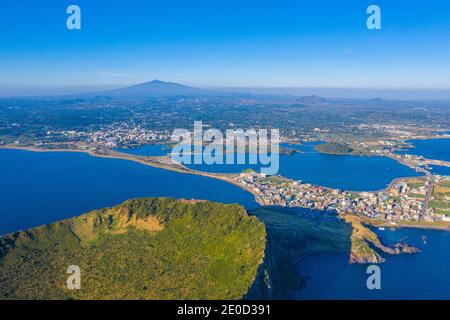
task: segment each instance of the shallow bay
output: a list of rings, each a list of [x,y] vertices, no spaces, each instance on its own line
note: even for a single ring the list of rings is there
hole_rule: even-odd
[[[421,156],[426,157],[424,158],[439,160],[450,161],[450,139],[431,139],[427,140],[408,140],[407,142],[413,145],[414,147],[409,149],[398,151],[398,153],[405,154],[409,154]]]
[[[395,178],[419,176],[421,174],[391,159],[383,157],[373,157],[346,155],[331,155],[318,153],[314,149],[314,143],[303,145],[282,145],[285,147],[301,151],[290,155],[280,154],[279,174],[288,178],[327,187],[353,191],[375,191],[383,189],[389,185]],[[261,164],[187,164],[189,168],[205,172],[222,173],[239,173],[249,168],[259,171],[262,166]],[[152,156],[157,156],[171,151],[159,146],[145,146],[136,149],[120,150],[123,152],[134,154]],[[246,162],[248,163],[248,154]]]

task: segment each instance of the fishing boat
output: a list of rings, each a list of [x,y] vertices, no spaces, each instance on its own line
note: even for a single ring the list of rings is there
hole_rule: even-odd
[[[422,235],[422,240],[424,244],[427,244],[427,237],[424,235]]]

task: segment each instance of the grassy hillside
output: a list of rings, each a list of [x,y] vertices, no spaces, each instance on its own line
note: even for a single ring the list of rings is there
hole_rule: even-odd
[[[75,218],[5,236],[0,239],[0,298],[13,299],[238,299],[245,295],[256,276],[258,267],[263,262],[266,234],[264,225],[254,217],[249,217],[242,206],[203,202],[178,201],[167,197],[130,200],[113,208],[94,211]],[[81,270],[81,290],[70,291],[66,288],[67,268],[71,265],[78,265]]]

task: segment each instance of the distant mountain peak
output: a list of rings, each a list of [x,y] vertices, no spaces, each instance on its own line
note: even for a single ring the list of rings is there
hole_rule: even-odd
[[[160,85],[175,85],[184,86],[184,85],[172,82],[163,81],[158,79],[154,79],[154,80],[142,83],[137,85],[151,84]]]
[[[192,87],[172,82],[167,82],[160,80],[156,79],[151,81],[138,84],[123,88],[113,90],[106,92],[107,95],[120,96],[139,96],[143,97],[148,96],[166,96],[189,95],[193,95],[200,94],[202,90]]]
[[[315,104],[320,103],[324,103],[328,101],[324,98],[316,95],[311,95],[309,96],[305,96],[300,99],[305,103],[311,103]]]

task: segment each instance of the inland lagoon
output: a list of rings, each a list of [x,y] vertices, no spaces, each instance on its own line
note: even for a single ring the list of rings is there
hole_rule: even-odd
[[[281,146],[300,151],[289,154],[280,153],[279,174],[288,178],[327,187],[353,191],[377,191],[385,188],[395,179],[401,177],[410,177],[422,175],[390,158],[373,156],[373,157],[349,155],[331,155],[319,153],[314,150],[314,143],[304,145],[283,145]],[[240,173],[247,169],[253,169],[258,172],[262,166],[261,164],[226,164],[224,159],[224,164],[186,164],[189,168],[205,172],[220,173]],[[170,153],[170,149],[166,149],[162,146],[144,146],[139,148],[120,150],[120,151],[139,155],[154,156],[158,156]],[[246,154],[246,163],[249,163],[249,158]],[[236,154],[234,159],[237,160]]]

